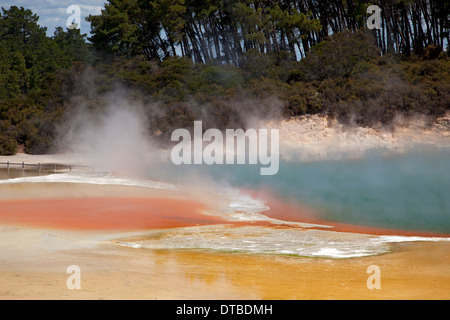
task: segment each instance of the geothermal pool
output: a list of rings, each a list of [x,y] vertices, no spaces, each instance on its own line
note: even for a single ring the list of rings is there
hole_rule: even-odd
[[[247,165],[235,166],[177,166],[170,164],[154,164],[148,168],[147,176],[139,179],[120,177],[109,173],[83,174],[61,174],[0,180],[0,221],[5,224],[57,229],[120,232],[134,231],[133,236],[112,240],[116,244],[132,248],[163,249],[188,249],[314,257],[345,258],[368,256],[389,252],[391,243],[411,241],[449,241],[450,227],[450,175],[449,171],[450,153],[447,149],[434,151],[401,153],[379,152],[352,159],[338,159],[309,162],[282,159],[279,174],[272,176],[260,176],[258,168]]]
[[[450,149],[435,149],[429,148],[425,150],[402,152],[386,151],[373,151],[357,157],[315,161],[281,160],[278,174],[271,176],[260,176],[257,168],[248,165],[224,166],[172,167],[154,174],[156,176],[167,181],[183,181],[183,172],[188,172],[192,175],[209,177],[213,180],[237,188],[244,188],[248,190],[263,190],[285,203],[306,206],[314,210],[314,217],[327,221],[340,222],[373,227],[414,231],[424,231],[450,234]],[[296,219],[295,214],[290,214],[290,219]]]

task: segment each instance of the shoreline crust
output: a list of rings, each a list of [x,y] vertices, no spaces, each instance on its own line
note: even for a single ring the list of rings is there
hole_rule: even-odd
[[[391,252],[376,256],[341,259],[313,258],[281,256],[240,254],[192,250],[159,250],[130,248],[103,242],[100,246],[86,250],[67,250],[41,253],[38,257],[22,257],[22,263],[7,261],[0,264],[0,274],[2,281],[0,299],[183,299],[190,300],[213,299],[281,299],[285,300],[310,299],[442,299],[450,299],[450,275],[447,270],[450,260],[450,243],[407,243],[395,244]],[[66,268],[74,263],[81,268],[81,290],[69,290],[66,286],[67,275]],[[368,289],[366,284],[369,276],[367,270],[370,265],[379,266],[381,271],[381,289]]]

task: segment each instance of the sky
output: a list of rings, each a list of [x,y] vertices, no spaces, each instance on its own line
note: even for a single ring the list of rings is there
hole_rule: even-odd
[[[80,30],[83,35],[85,33],[90,34],[90,24],[84,20],[89,14],[96,15],[100,14],[106,0],[0,0],[0,7],[7,9],[14,5],[18,7],[23,7],[30,10],[39,16],[39,25],[47,27],[47,36],[53,36],[56,27],[61,26],[66,29],[67,20],[74,12],[72,11],[67,14],[67,8],[72,5],[77,5],[80,9]]]

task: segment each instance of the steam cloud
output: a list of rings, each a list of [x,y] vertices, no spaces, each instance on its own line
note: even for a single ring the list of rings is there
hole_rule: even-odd
[[[67,150],[74,153],[82,155],[85,161],[95,166],[96,170],[106,171],[135,176],[142,176],[155,155],[155,149],[150,137],[147,119],[142,106],[136,103],[124,100],[109,103],[99,111],[93,111],[86,108],[80,108],[76,113],[71,115],[60,129],[62,137],[59,149]]]

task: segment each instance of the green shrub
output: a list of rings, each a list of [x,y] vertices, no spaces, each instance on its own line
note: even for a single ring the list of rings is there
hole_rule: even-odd
[[[12,155],[16,154],[18,149],[18,145],[15,139],[7,136],[0,135],[0,155]]]

